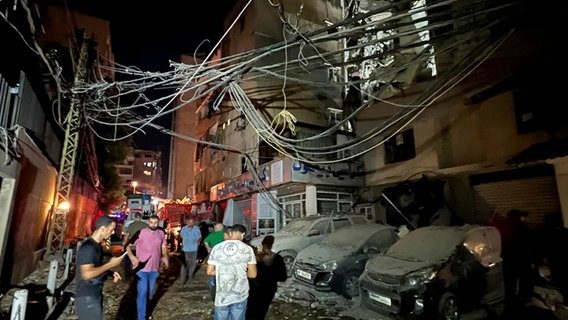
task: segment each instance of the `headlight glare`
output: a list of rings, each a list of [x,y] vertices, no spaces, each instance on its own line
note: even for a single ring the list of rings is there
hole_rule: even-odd
[[[321,265],[323,266],[321,266],[323,270],[335,270],[337,267],[337,262],[336,260],[333,260],[326,262]]]
[[[436,272],[431,269],[424,269],[426,270],[421,270],[410,274],[406,276],[405,281],[406,286],[413,287],[418,286],[422,284],[430,282],[436,275]]]

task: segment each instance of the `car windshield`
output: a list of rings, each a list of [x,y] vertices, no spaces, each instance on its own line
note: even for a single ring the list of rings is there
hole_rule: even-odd
[[[349,228],[344,228],[328,235],[324,242],[332,246],[341,247],[346,247],[357,248],[373,234],[366,232],[354,232],[353,228]]]
[[[385,255],[405,260],[419,261],[438,262],[446,260],[455,249],[457,245],[461,245],[465,234],[468,229],[462,227],[458,228],[454,227],[426,227],[415,230],[404,237],[389,248]]]
[[[301,234],[305,233],[313,223],[313,220],[309,220],[297,219],[299,220],[294,220],[289,223],[280,230],[279,233]]]

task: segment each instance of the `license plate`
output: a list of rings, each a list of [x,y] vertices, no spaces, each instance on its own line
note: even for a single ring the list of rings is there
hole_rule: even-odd
[[[296,275],[303,278],[310,280],[311,280],[311,274],[302,270],[298,269],[296,271]]]
[[[387,297],[378,294],[372,293],[374,292],[369,292],[369,298],[376,301],[386,305],[389,306],[391,306],[391,299]]]

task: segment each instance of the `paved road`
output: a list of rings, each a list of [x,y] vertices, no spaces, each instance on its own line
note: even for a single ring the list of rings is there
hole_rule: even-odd
[[[213,304],[206,286],[207,277],[203,269],[198,270],[195,278],[187,288],[181,288],[175,283],[178,277],[180,262],[179,257],[171,256],[171,268],[160,275],[154,310],[153,311],[154,319],[162,320],[177,319],[212,319]],[[316,319],[320,320],[331,319],[338,320],[371,319],[382,320],[386,318],[364,309],[358,308],[358,299],[350,300],[337,296],[335,300],[330,299],[325,303],[292,303],[280,296],[274,299],[266,320],[302,320]],[[107,281],[104,288],[105,296],[105,309],[106,319],[129,320],[136,320],[136,306],[135,299],[136,292],[135,283],[131,281],[122,281],[117,284]],[[519,315],[509,319],[533,319],[542,320],[555,319],[568,320],[568,311],[564,305],[558,305],[554,313],[540,308],[534,308],[519,310]],[[48,269],[39,269],[23,281],[23,285],[32,291],[45,292]],[[62,301],[65,310],[61,310],[48,320],[64,320],[77,319],[72,310],[72,303],[66,304]],[[9,319],[9,308],[12,302],[8,293],[0,301],[5,311],[0,315],[0,319]],[[463,320],[485,319],[484,314],[479,312],[464,316]],[[41,312],[41,305],[34,306],[29,305],[28,309],[30,317],[35,312]],[[70,283],[65,290],[72,290],[74,285]],[[281,289],[280,292],[292,282],[288,281]],[[40,302],[46,299],[38,296],[36,301]]]
[[[213,306],[207,286],[208,277],[205,272],[204,268],[198,270],[195,275],[195,279],[188,283],[187,287],[181,288],[177,282],[181,263],[177,256],[171,256],[170,261],[171,265],[169,269],[162,273],[159,278],[152,314],[154,319],[161,320],[175,319],[182,320],[190,320],[213,319]],[[106,319],[125,320],[136,320],[136,286],[134,281],[122,281],[117,284],[107,281],[104,288],[105,308]],[[279,299],[274,299],[266,319],[271,320],[337,319],[352,320],[353,318],[339,316],[340,309],[334,307],[322,306],[311,308]],[[57,320],[67,320],[76,319],[76,316],[72,313],[72,309],[69,305]]]

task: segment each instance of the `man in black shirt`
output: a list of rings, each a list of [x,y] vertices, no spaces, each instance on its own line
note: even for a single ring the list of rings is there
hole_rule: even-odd
[[[118,272],[109,271],[110,269],[119,265],[125,256],[115,257],[111,258],[109,262],[103,265],[103,250],[101,242],[109,238],[114,231],[116,224],[109,216],[101,216],[95,223],[95,230],[91,236],[81,243],[77,253],[76,262],[76,282],[75,307],[80,320],[101,320],[104,318],[102,301],[103,301],[102,291],[104,282],[108,275],[113,275],[113,281],[116,283],[121,278]]]

